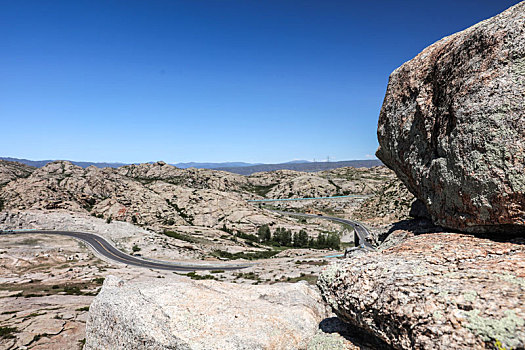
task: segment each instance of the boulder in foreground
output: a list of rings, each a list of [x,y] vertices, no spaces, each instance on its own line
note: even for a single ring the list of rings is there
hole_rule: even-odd
[[[502,232],[525,233],[525,2],[521,2],[503,13],[441,40],[422,51],[419,55],[394,71],[391,75],[379,119],[378,132],[379,147],[377,157],[394,170],[412,193],[426,205],[435,223],[442,226],[467,232]]]
[[[386,250],[367,254],[357,259],[350,259],[328,266],[320,276],[318,283],[324,298],[340,318],[378,337],[397,349],[487,349],[500,348],[513,349],[525,347],[525,244],[503,243],[456,233],[432,233],[407,238],[404,242]],[[397,231],[393,235],[411,235],[404,231]]]
[[[208,281],[153,280],[146,283],[124,282],[110,275],[106,280],[101,291],[90,307],[89,317],[86,328],[86,349],[290,349],[306,348],[308,341],[316,334],[319,324],[328,314],[319,294],[316,290],[304,283],[265,285],[245,285]]]

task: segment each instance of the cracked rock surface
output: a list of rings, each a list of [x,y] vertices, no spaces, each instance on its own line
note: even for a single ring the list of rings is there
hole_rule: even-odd
[[[412,193],[426,205],[435,223],[442,226],[467,232],[525,232],[525,13],[525,2],[521,2],[503,13],[443,39],[426,48],[417,56],[397,69],[391,74],[378,125],[379,148],[376,154],[388,167],[392,168]]]
[[[86,349],[186,349],[292,349],[305,348],[312,337],[316,334],[319,322],[329,315],[317,291],[305,283],[265,285],[245,285],[224,283],[213,281],[150,281],[142,283],[134,283],[124,282],[116,277],[111,276],[106,279],[102,290],[91,305],[86,330]]]
[[[357,326],[378,337],[397,349],[474,349],[495,348],[499,345],[508,348],[523,348],[525,343],[525,242],[497,242],[489,239],[479,238],[464,234],[440,232],[414,236],[404,231],[396,231],[392,235],[405,236],[405,240],[394,247],[330,265],[321,273],[318,283],[324,298],[342,320]]]

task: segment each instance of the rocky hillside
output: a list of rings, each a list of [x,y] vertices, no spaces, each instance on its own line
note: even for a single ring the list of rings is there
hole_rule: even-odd
[[[372,196],[368,198],[353,212],[353,216],[358,220],[366,222],[370,224],[387,224],[410,218],[409,217],[411,206],[414,201],[414,196],[408,190],[404,184],[398,178],[394,178],[383,184]]]
[[[342,168],[313,174],[286,170],[264,173],[257,173],[248,177],[221,171],[202,169],[180,169],[162,162],[151,164],[129,165],[116,168],[79,167],[65,161],[56,161],[36,170],[22,165],[18,173],[14,173],[14,163],[6,162],[0,164],[1,173],[11,174],[8,182],[0,191],[0,198],[8,210],[53,210],[60,209],[89,214],[109,220],[118,220],[160,229],[178,225],[191,225],[211,227],[242,224],[254,226],[269,222],[264,217],[274,218],[274,214],[246,203],[246,199],[321,197],[354,194],[372,194],[378,191],[385,182],[393,178],[393,173],[384,167],[364,168]]]
[[[310,237],[315,238],[322,234],[344,231],[341,226],[324,220],[303,220],[273,213],[268,206],[249,203],[249,199],[274,198],[322,197],[349,194],[375,193],[387,179],[393,179],[393,173],[384,167],[366,168],[342,168],[314,174],[285,170],[244,176],[221,171],[202,169],[180,169],[162,162],[151,164],[128,165],[116,168],[79,167],[63,160],[46,164],[41,168],[16,173],[12,179],[0,189],[0,202],[7,214],[0,216],[0,223],[6,228],[34,228],[63,229],[80,222],[85,223],[79,227],[91,227],[105,236],[101,223],[124,222],[155,232],[173,231],[169,239],[163,235],[145,241],[141,234],[115,240],[117,245],[129,253],[136,244],[148,255],[169,258],[208,258],[216,251],[235,253],[251,250],[270,249],[266,247],[254,245],[253,241],[260,227],[267,224],[272,232],[280,228],[296,233],[304,229]],[[318,202],[314,210],[306,206],[299,211],[318,210],[351,218],[353,210],[360,205],[361,199]],[[17,163],[4,162],[5,172],[9,172]],[[395,211],[398,204],[385,203],[385,209]],[[74,223],[67,219],[67,212],[75,215]],[[282,202],[286,203],[309,204],[302,202]]]
[[[219,228],[225,225],[239,229],[253,231],[260,225],[270,223],[276,216],[272,213],[247,204],[245,199],[255,195],[240,190],[248,183],[246,178],[233,174],[203,169],[199,170],[194,169],[184,170],[162,163],[125,166],[118,169],[89,167],[85,169],[67,162],[59,161],[47,165],[34,171],[30,176],[12,181],[0,190],[0,198],[4,201],[5,209],[16,210],[55,210],[59,209],[88,214],[110,220],[118,220],[146,226],[155,230],[166,229],[177,225],[200,226]]]
[[[18,178],[25,178],[29,176],[36,168],[20,163],[2,160],[0,160],[0,187],[4,186],[9,182]]]
[[[351,195],[369,195],[377,192],[382,185],[395,177],[393,173],[382,165],[381,167],[363,168],[341,168],[315,173],[305,173],[290,171],[280,171],[268,173],[257,173],[247,178],[252,185],[267,186],[267,191],[264,195],[269,198],[294,198],[317,197]]]

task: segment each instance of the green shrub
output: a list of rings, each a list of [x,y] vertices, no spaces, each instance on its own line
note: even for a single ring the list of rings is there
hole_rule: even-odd
[[[96,277],[98,278],[94,278],[93,281],[93,282],[97,284],[102,285],[105,279],[104,277]]]
[[[7,327],[0,327],[0,339],[9,339],[14,338],[14,337],[13,333],[17,333],[20,331],[15,327],[11,327],[5,326]]]
[[[195,272],[190,272],[185,275],[191,278],[191,279],[198,280],[215,280],[217,279],[213,276],[208,274],[206,275],[199,275]]]
[[[237,237],[248,240],[248,241],[257,242],[259,241],[259,238],[256,236],[252,234],[248,234],[243,232],[238,231],[235,235]]]
[[[66,285],[63,289],[63,290],[66,294],[67,295],[81,295],[83,294],[78,286],[70,286]]]
[[[188,242],[193,243],[198,243],[198,240],[190,236],[176,232],[172,231],[166,231],[166,230],[162,233],[170,237],[174,238]]]

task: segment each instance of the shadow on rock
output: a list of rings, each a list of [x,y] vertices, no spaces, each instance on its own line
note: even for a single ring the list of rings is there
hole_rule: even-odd
[[[365,330],[350,324],[344,322],[336,317],[330,317],[321,321],[318,328],[325,333],[332,334],[338,334],[359,348],[365,350],[371,349],[386,350],[395,349],[379,338],[366,332]]]

